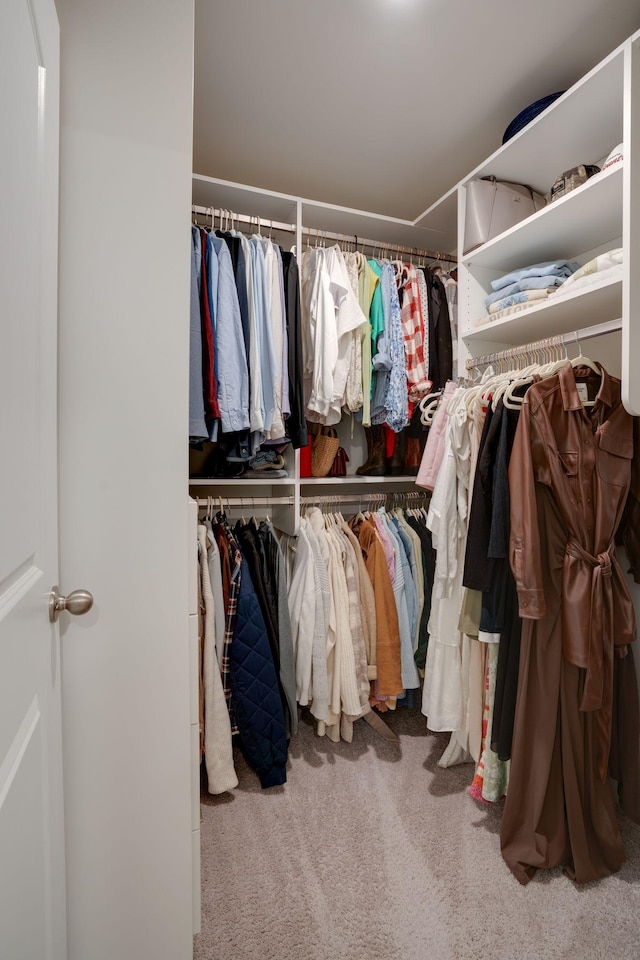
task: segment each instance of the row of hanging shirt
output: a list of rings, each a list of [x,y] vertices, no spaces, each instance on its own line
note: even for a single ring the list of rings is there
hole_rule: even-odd
[[[347,524],[341,514],[323,514],[317,507],[306,510],[297,537],[277,535],[270,521],[241,520],[232,526],[224,513],[214,514],[210,506],[198,528],[201,614],[201,748],[211,793],[222,793],[237,786],[232,741],[236,734],[244,756],[264,787],[285,783],[288,740],[297,730],[297,704],[310,708],[320,735],[351,741],[354,721],[374,707],[386,712],[401,704],[412,705],[427,652],[427,630],[435,561],[424,508],[360,513]]]
[[[191,233],[190,387],[190,437],[192,441],[220,439],[220,434],[250,436],[250,453],[255,454],[262,443],[280,444],[290,438],[295,448],[308,443],[302,398],[302,357],[300,335],[300,297],[297,260],[293,254],[284,251],[269,238],[257,234],[248,238],[238,231],[207,231],[192,224]]]
[[[619,382],[584,357],[496,375],[490,370],[481,384],[466,388],[447,383],[433,418],[417,482],[432,492],[428,518],[436,559],[422,706],[430,730],[452,732],[441,766],[474,760],[475,770],[470,792],[477,800],[495,801],[508,796],[502,826],[502,853],[521,883],[527,882],[538,867],[551,867],[569,859],[571,875],[582,882],[617,870],[624,856],[615,817],[606,771],[619,781],[620,801],[627,814],[640,821],[640,770],[637,685],[628,641],[634,637],[633,608],[613,548],[614,535],[623,538],[636,581],[640,582],[640,456],[637,418],[631,418],[622,408]]]
[[[289,738],[298,730],[293,649],[284,560],[274,528],[268,518],[261,522],[240,520],[232,526],[224,512],[214,513],[210,501],[205,518],[198,524],[201,656],[200,691],[201,755],[205,762],[209,792],[216,794],[233,789],[237,783],[231,737],[236,736],[246,761],[258,776],[263,787],[285,784]]]
[[[307,248],[301,258],[303,349],[306,418],[311,421],[334,426],[344,413],[353,414],[366,426],[385,423],[397,433],[409,424],[416,402],[454,376],[454,343],[457,355],[456,299],[457,283],[454,275],[396,260],[367,259],[361,252],[344,252],[337,246]]]
[[[339,246],[308,248],[302,256],[302,290],[295,256],[259,234],[248,237],[236,230],[210,231],[191,226],[190,440],[221,440],[229,442],[232,458],[249,459],[264,444],[277,446],[290,439],[296,448],[308,443],[305,419],[328,424],[338,423],[343,412],[356,414],[365,426],[386,422],[396,433],[409,423],[415,401],[456,374],[454,367],[457,347],[455,274],[399,261],[368,259],[361,253],[340,251]]]
[[[297,537],[283,537],[281,541],[285,553],[296,678],[296,699],[303,706],[308,706],[317,723],[317,732],[335,741],[352,739],[353,721],[366,714],[373,705],[381,711],[395,709],[398,704],[413,705],[413,691],[420,687],[419,670],[424,667],[427,642],[426,630],[433,577],[434,557],[423,508],[360,512],[347,523],[341,514],[323,514],[318,507],[306,509]]]

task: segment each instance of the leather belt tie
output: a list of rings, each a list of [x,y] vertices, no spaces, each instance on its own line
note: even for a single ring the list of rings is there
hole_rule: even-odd
[[[613,591],[612,568],[614,561],[615,544],[612,540],[607,550],[594,557],[573,539],[567,543],[566,554],[591,566],[590,616],[589,621],[588,644],[586,651],[586,672],[580,710],[586,712],[597,712],[594,720],[597,746],[597,770],[602,781],[607,777],[612,721],[614,643],[613,616]]]

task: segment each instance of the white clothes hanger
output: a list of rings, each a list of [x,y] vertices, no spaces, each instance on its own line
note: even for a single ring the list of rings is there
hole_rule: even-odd
[[[508,409],[521,409],[524,402],[524,396],[517,396],[515,390],[535,381],[536,376],[541,377],[548,375],[543,371],[549,366],[548,362],[542,364],[538,363],[530,364],[523,369],[518,370],[502,392],[502,398],[504,406]],[[545,356],[544,350],[551,350],[551,342],[540,347],[535,348],[536,352],[540,352],[540,360],[548,361],[548,352]],[[525,358],[529,358],[529,351],[525,350]],[[495,404],[493,408],[495,411]]]
[[[549,376],[555,364],[557,357],[552,351],[554,347],[553,341],[545,341],[543,347],[543,352],[546,354],[545,358],[545,362],[540,365],[538,372],[539,376],[542,378]]]
[[[557,369],[564,363],[568,362],[568,354],[566,342],[563,336],[562,340],[562,344],[563,350],[558,349],[558,357],[556,365]]]
[[[579,352],[578,356],[574,358],[570,361],[573,369],[582,366],[590,369],[602,380],[602,370],[589,358],[583,356],[580,341],[576,335],[576,341]],[[582,401],[584,407],[593,407],[596,401],[587,399],[587,400]]]
[[[503,404],[506,409],[521,409],[524,402],[524,397],[516,396],[515,390],[525,385],[533,383],[536,380],[534,376],[515,378],[509,385],[503,396]]]
[[[430,404],[422,408],[420,417],[421,423],[425,426],[430,426],[433,422],[437,410],[440,403],[440,397],[431,401]]]
[[[571,365],[574,369],[580,366],[584,366],[589,368],[600,377],[602,376],[601,371],[592,360],[581,354],[571,360]]]
[[[504,371],[501,371],[483,383],[481,383],[477,389],[473,389],[473,393],[469,400],[473,399],[474,403],[479,403],[485,406],[489,403],[495,389],[505,376]]]
[[[599,367],[596,366],[594,362],[587,357],[583,356],[582,351],[582,347],[576,333],[576,343],[578,347],[578,356],[573,358],[570,365],[575,369],[577,367],[588,367],[601,378],[602,376],[602,372]]]
[[[495,412],[500,399],[509,389],[515,381],[520,381],[522,377],[521,371],[513,371],[508,374],[506,374],[503,380],[497,384],[493,392],[491,403],[492,409]]]
[[[563,337],[562,339],[562,345],[564,348],[564,356],[558,345],[557,357],[555,361],[552,365],[548,375],[553,375],[559,371],[561,367],[565,365],[569,361],[566,344]]]
[[[437,409],[440,403],[443,393],[442,391],[435,391],[430,393],[419,401],[420,415],[421,423],[426,426],[431,426]]]

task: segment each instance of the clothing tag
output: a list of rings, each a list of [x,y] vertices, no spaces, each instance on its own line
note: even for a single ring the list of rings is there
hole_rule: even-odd
[[[584,404],[589,401],[588,387],[586,383],[576,383],[577,390],[580,401]]]

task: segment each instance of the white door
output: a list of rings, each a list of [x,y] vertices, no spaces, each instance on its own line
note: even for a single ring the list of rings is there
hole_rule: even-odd
[[[192,845],[199,826],[199,809],[192,809],[189,638],[187,455],[188,396],[193,36],[193,0],[56,0],[61,40],[59,322],[60,577],[63,588],[88,587],[95,594],[95,605],[87,617],[65,617],[61,640],[68,960],[188,960],[192,954]]]
[[[66,940],[59,637],[58,626],[49,623],[47,604],[50,588],[57,582],[57,484],[56,381],[59,43],[58,24],[53,0],[2,0],[0,7],[0,110],[2,145],[0,153],[0,837],[0,957],[10,960],[62,960],[66,955]]]

